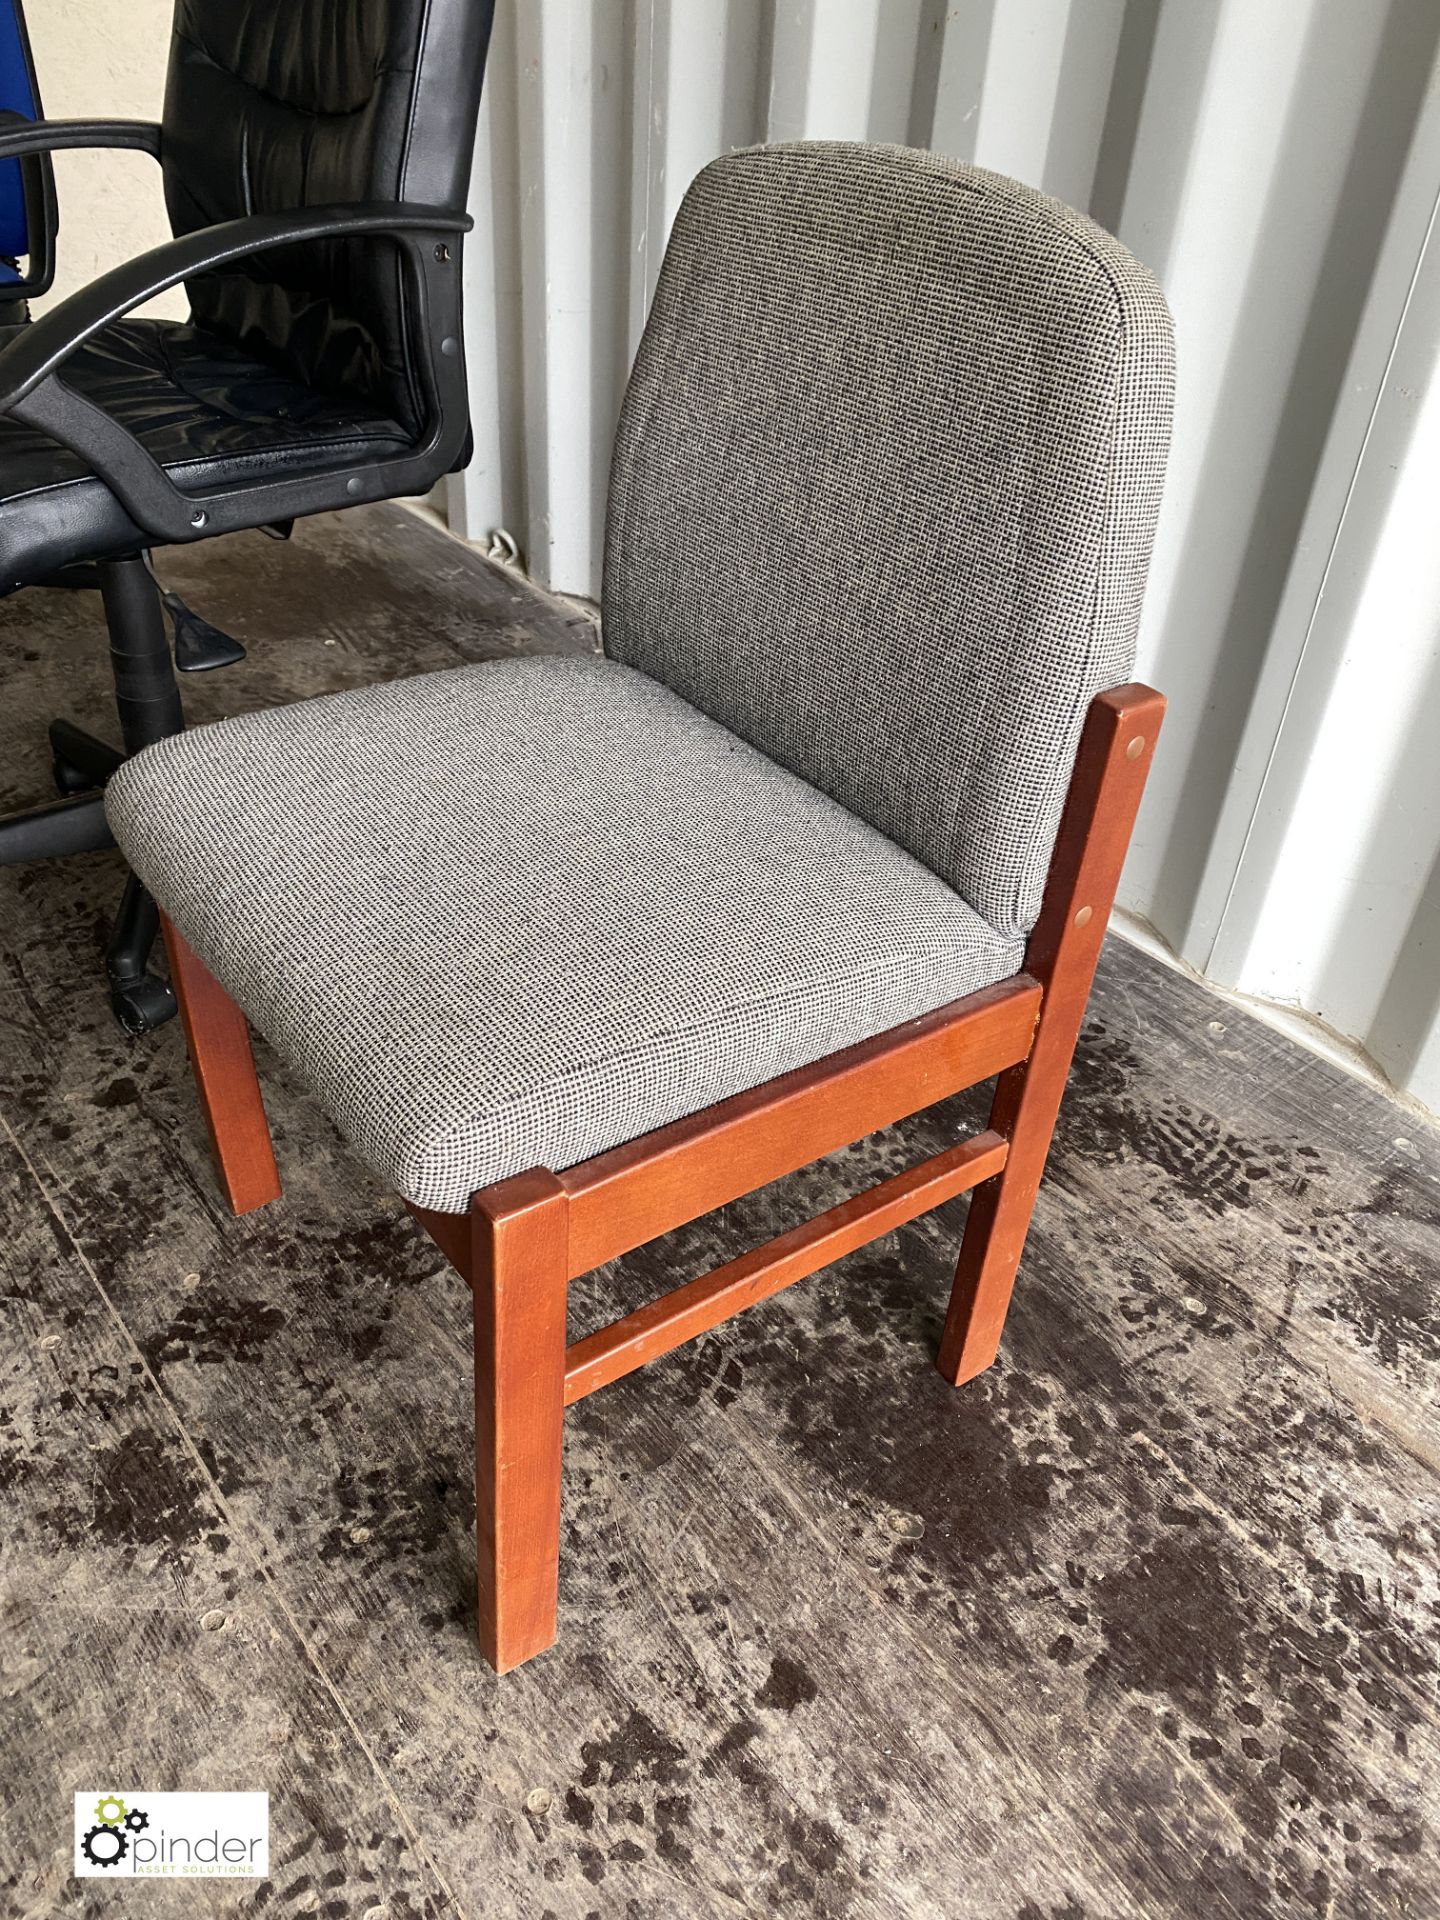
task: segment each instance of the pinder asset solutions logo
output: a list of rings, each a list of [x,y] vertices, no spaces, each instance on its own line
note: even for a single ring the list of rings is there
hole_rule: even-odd
[[[75,1875],[97,1877],[268,1877],[268,1792],[100,1793],[75,1794]]]

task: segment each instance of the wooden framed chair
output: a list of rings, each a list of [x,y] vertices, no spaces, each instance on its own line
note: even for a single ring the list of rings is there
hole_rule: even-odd
[[[505,661],[319,699],[162,741],[122,767],[107,792],[116,837],[163,909],[174,981],[222,1178],[237,1213],[279,1194],[246,1022],[262,1030],[469,1282],[473,1294],[480,1641],[497,1670],[515,1667],[555,1638],[564,1407],[958,1193],[974,1190],[938,1365],[958,1385],[994,1358],[1096,960],[1164,707],[1158,693],[1126,683],[1160,491],[1173,384],[1170,322],[1154,283],[1117,243],[1074,212],[1000,177],[904,149],[816,143],[738,152],[707,167],[682,205],[625,403],[612,466],[603,608],[606,658]],[[994,1074],[999,1077],[988,1129],[610,1325],[567,1343],[568,1282],[629,1249]]]

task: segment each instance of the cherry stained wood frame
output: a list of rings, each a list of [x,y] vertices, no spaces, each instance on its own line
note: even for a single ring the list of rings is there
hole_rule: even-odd
[[[476,1193],[466,1216],[410,1208],[472,1288],[474,1314],[479,1630],[485,1656],[503,1673],[550,1646],[556,1632],[563,1415],[565,1407],[959,1193],[974,1189],[937,1364],[957,1386],[993,1362],[1111,905],[1165,706],[1159,693],[1131,684],[1097,696],[1085,723],[1041,910],[1020,975],[559,1173],[534,1168]],[[567,1284],[603,1262],[995,1074],[1000,1075],[987,1129],[567,1347]],[[237,1214],[267,1203],[280,1189],[244,1017],[168,924],[165,933],[195,1073],[227,1197]]]

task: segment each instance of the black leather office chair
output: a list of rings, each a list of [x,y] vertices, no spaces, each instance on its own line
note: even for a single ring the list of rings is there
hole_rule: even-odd
[[[49,152],[42,151],[0,161],[0,333],[30,320],[30,300],[47,293],[54,281],[59,210]],[[0,125],[27,125],[44,118],[22,0],[0,0]],[[244,649],[192,610],[177,592],[162,589],[161,600],[172,622],[177,664],[191,671],[232,663],[244,657]],[[57,783],[63,793],[92,790],[95,777],[85,769],[96,757],[96,742],[62,720],[52,723],[51,737]],[[76,564],[37,577],[35,584],[66,589],[98,589],[101,581],[94,565]],[[116,758],[108,749],[102,758]]]
[[[175,671],[223,664],[224,637],[192,633],[173,663],[147,549],[250,528],[286,529],[294,517],[426,490],[468,458],[469,430],[461,328],[461,240],[470,223],[464,211],[493,0],[177,0],[163,122],[4,122],[0,160],[81,147],[138,148],[160,161],[174,239],[98,279],[9,337],[0,352],[0,594],[82,563],[95,563],[109,628],[123,753],[61,721],[50,730],[64,799],[0,822],[0,865],[111,845],[99,790],[123,756],[184,727]],[[112,1003],[127,1028],[146,1031],[175,1011],[168,985],[147,971],[157,914],[132,875],[107,950]],[[127,318],[144,301],[183,281],[190,297],[190,322]]]

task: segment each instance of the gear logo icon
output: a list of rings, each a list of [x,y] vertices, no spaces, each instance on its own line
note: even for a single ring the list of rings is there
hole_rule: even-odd
[[[103,1869],[118,1868],[132,1853],[133,1838],[145,1832],[150,1824],[150,1817],[142,1808],[129,1806],[119,1794],[110,1793],[99,1796],[93,1807],[94,1823],[79,1841],[79,1851],[92,1866]],[[81,1808],[77,1806],[77,1829],[84,1816]]]
[[[91,1864],[101,1867],[117,1866],[129,1853],[129,1843],[120,1827],[114,1824],[102,1823],[91,1828],[82,1839],[81,1851]]]
[[[222,1791],[175,1791],[137,1787],[123,1772],[108,1772],[77,1783],[70,1797],[74,1824],[69,1865],[78,1888],[95,1879],[112,1883],[140,1877],[246,1878],[265,1881],[269,1874],[270,1819],[268,1790]],[[0,1890],[0,1920],[6,1920],[11,1910]],[[100,1790],[107,1776],[112,1785]]]

